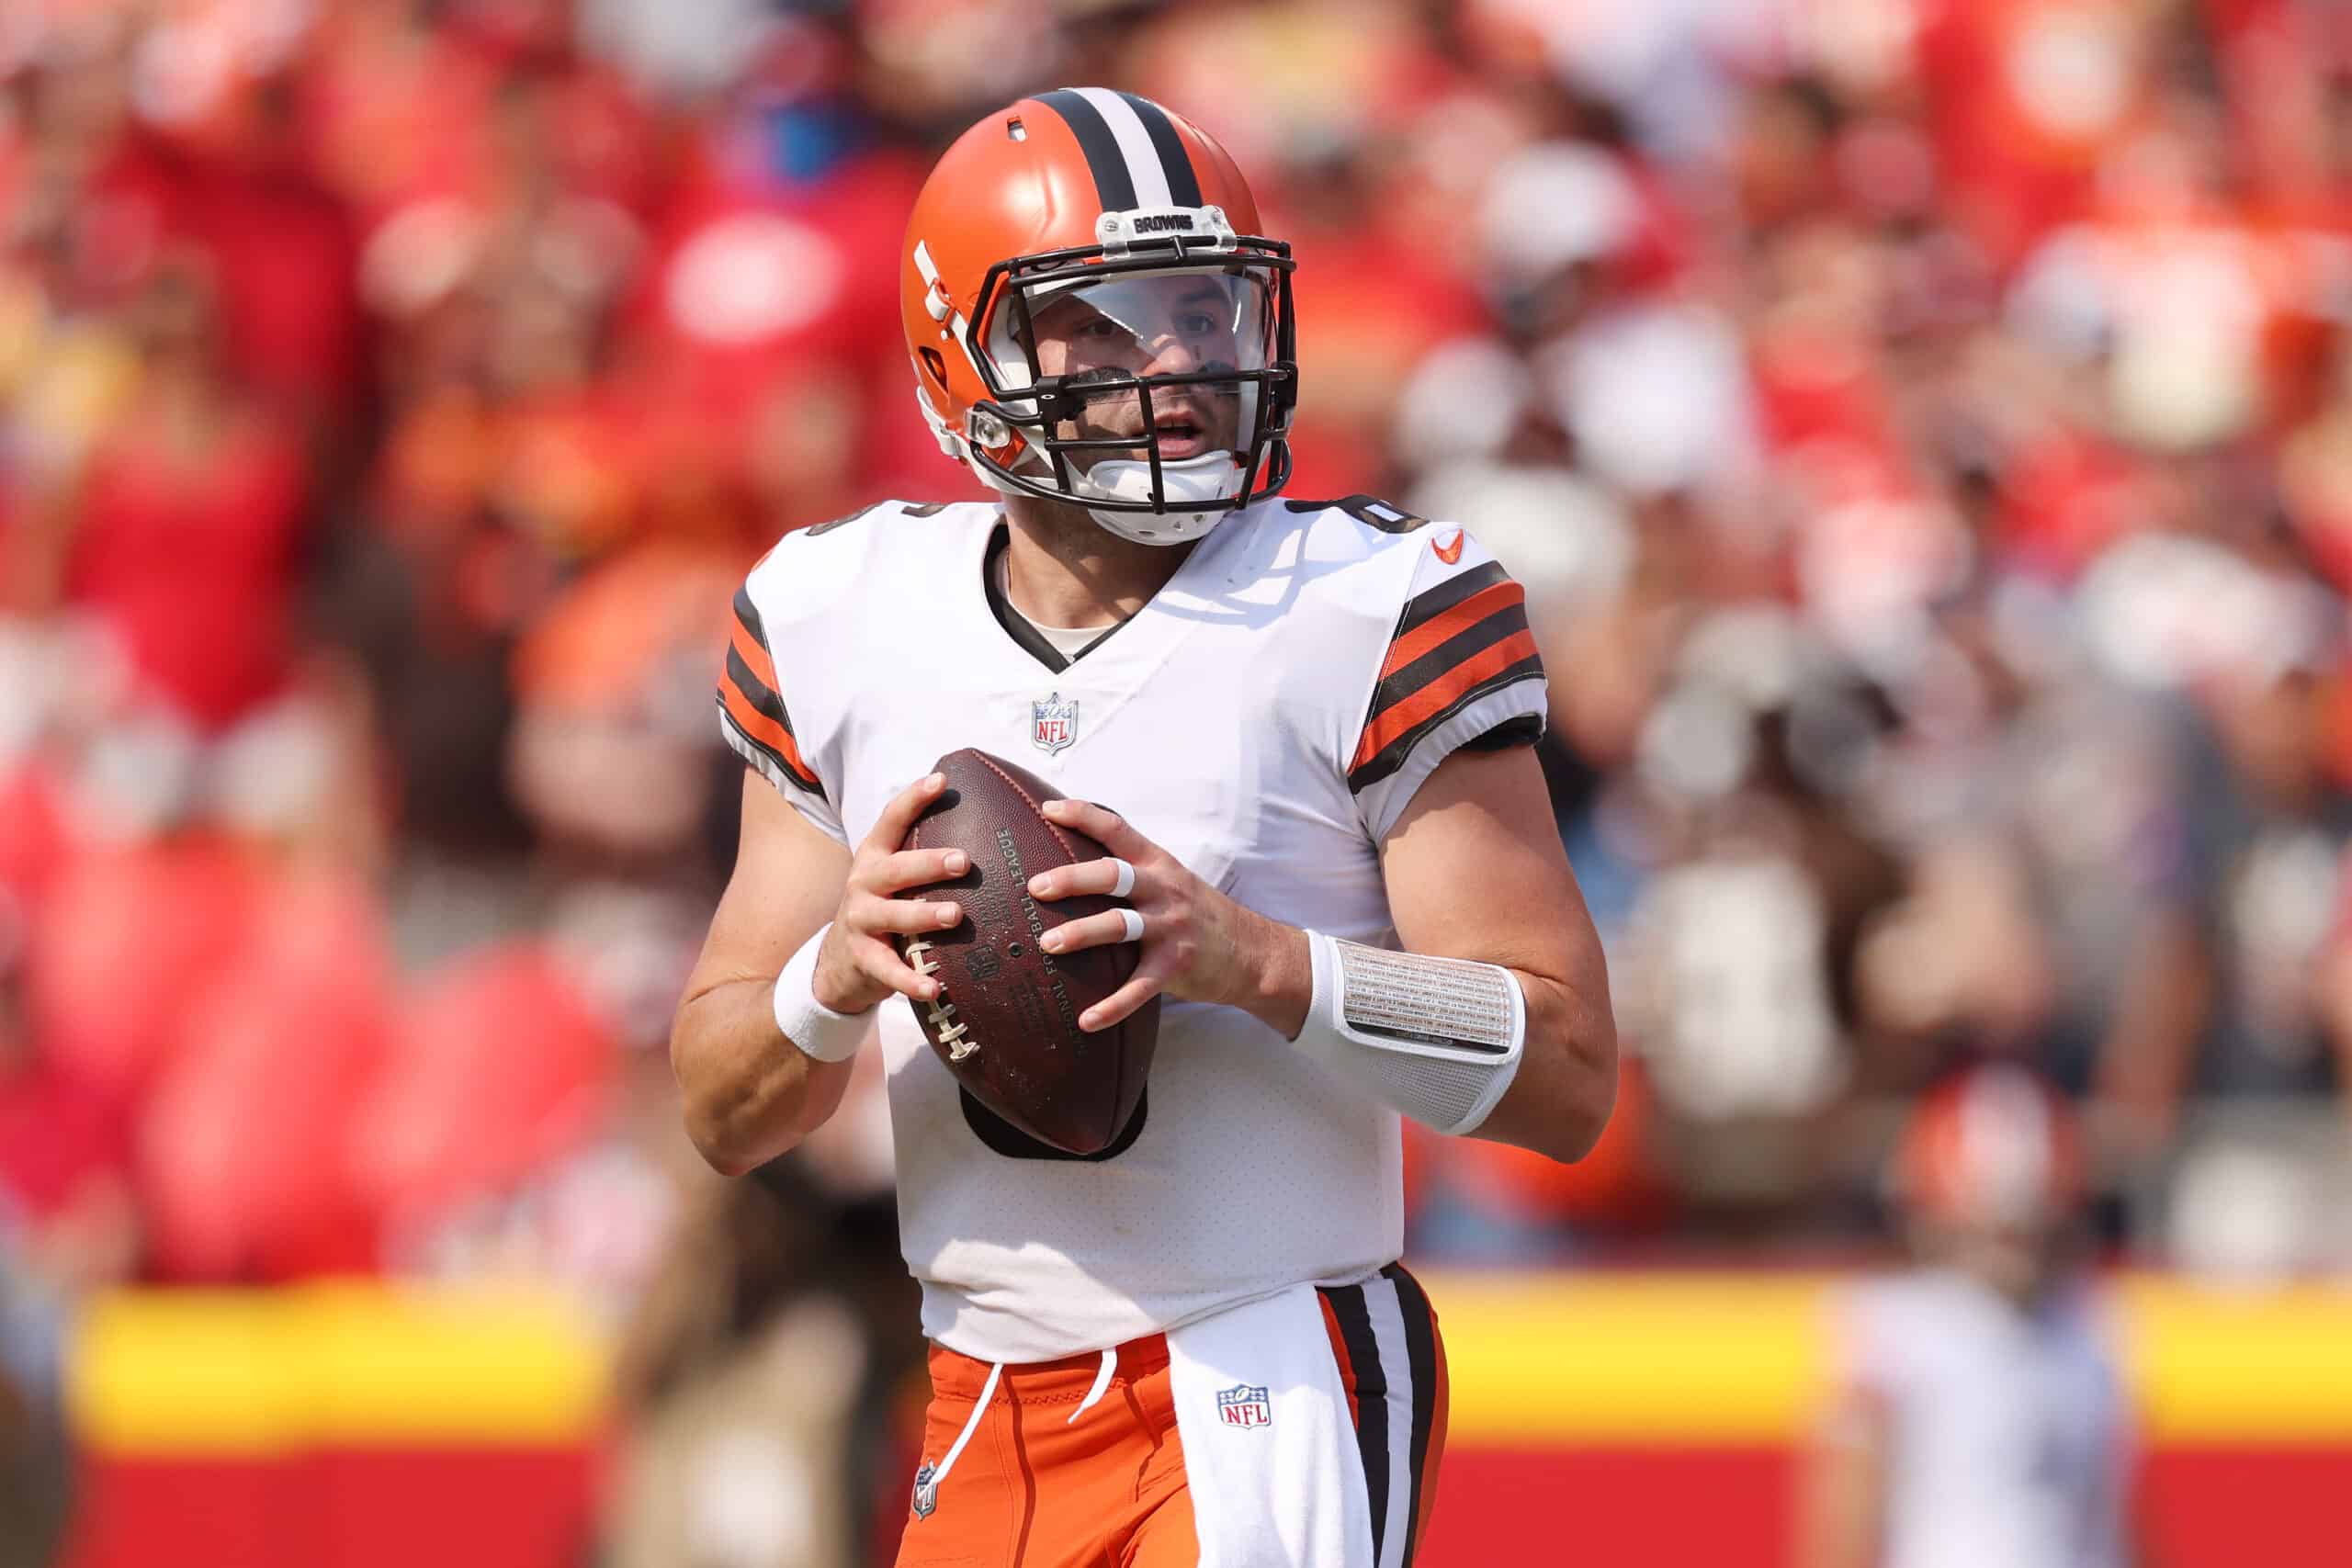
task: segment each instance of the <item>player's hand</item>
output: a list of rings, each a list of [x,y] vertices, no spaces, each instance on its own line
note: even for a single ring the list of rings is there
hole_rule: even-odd
[[[900,850],[916,818],[938,797],[945,784],[944,773],[933,773],[910,785],[888,805],[854,853],[838,909],[818,955],[810,986],[818,1002],[841,1013],[862,1013],[894,993],[925,1003],[938,997],[941,983],[919,974],[901,958],[889,939],[895,934],[921,934],[952,928],[964,918],[956,902],[897,898],[900,890],[960,877],[968,868],[968,857],[960,850]]]
[[[1040,873],[1027,884],[1033,897],[1047,901],[1080,895],[1115,896],[1122,860],[1133,867],[1133,885],[1124,901],[1143,921],[1138,964],[1125,985],[1080,1016],[1080,1028],[1091,1032],[1113,1026],[1161,992],[1180,999],[1238,1002],[1250,973],[1249,942],[1269,923],[1207,884],[1110,809],[1088,802],[1058,798],[1045,803],[1042,813],[1052,822],[1087,834],[1109,851],[1108,856]],[[1128,940],[1125,911],[1114,909],[1066,921],[1039,939],[1046,952],[1064,953]]]

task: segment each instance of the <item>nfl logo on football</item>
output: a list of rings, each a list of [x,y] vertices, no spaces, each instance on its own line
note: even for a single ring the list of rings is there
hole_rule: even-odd
[[[1035,747],[1051,755],[1074,743],[1079,705],[1076,699],[1063,700],[1056,691],[1046,700],[1032,702],[1032,742]]]
[[[1262,1386],[1241,1385],[1216,1393],[1216,1400],[1221,1423],[1244,1427],[1263,1427],[1271,1425],[1272,1416],[1267,1387]]]

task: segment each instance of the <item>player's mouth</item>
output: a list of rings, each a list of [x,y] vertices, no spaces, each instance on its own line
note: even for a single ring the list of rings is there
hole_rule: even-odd
[[[1154,427],[1161,460],[1180,460],[1198,456],[1208,449],[1205,428],[1200,420],[1190,412],[1173,411],[1157,417]]]

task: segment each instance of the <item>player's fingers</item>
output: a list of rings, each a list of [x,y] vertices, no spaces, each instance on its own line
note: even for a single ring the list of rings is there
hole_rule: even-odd
[[[1137,872],[1131,862],[1116,856],[1105,856],[1043,872],[1031,878],[1027,887],[1033,897],[1051,900],[1081,895],[1106,896],[1122,898],[1135,897]]]
[[[918,817],[936,799],[945,786],[945,774],[934,772],[914,781],[888,803],[878,816],[865,842],[886,852],[897,852]]]
[[[927,1003],[937,998],[942,987],[940,982],[928,976],[902,957],[890,942],[869,937],[855,939],[851,951],[862,975],[916,1002]]]
[[[969,856],[960,849],[898,851],[875,860],[862,876],[863,883],[874,892],[887,896],[906,889],[951,880],[964,874],[969,868]]]
[[[1136,910],[1124,908],[1067,921],[1047,931],[1038,941],[1048,953],[1064,953],[1120,942],[1140,941],[1145,931],[1144,918]]]
[[[1100,843],[1114,855],[1136,863],[1152,854],[1155,846],[1115,812],[1091,802],[1059,797],[1044,803],[1042,813],[1057,825],[1077,829]]]
[[[1165,975],[1151,965],[1138,966],[1129,980],[1108,997],[1081,1013],[1079,1021],[1081,1031],[1091,1032],[1113,1027],[1132,1014],[1164,988]]]
[[[857,900],[850,911],[854,926],[865,933],[923,934],[948,929],[959,923],[963,917],[960,905],[952,901],[879,897]]]

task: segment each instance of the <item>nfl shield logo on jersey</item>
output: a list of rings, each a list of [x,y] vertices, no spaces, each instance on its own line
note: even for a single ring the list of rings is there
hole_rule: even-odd
[[[1063,700],[1056,691],[1046,700],[1032,702],[1032,742],[1035,747],[1051,755],[1074,743],[1079,705],[1076,699]]]
[[[1215,1394],[1220,1421],[1226,1425],[1246,1427],[1270,1427],[1272,1418],[1268,1390],[1265,1386],[1239,1385]]]

